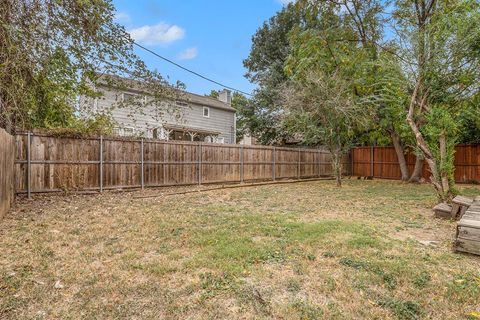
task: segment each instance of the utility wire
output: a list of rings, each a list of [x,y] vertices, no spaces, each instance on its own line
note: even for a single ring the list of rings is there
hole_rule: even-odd
[[[164,57],[157,53],[134,41],[133,40],[133,44],[142,49],[167,62],[172,64],[179,68],[184,70],[201,78],[208,81],[218,85],[224,88],[244,94],[244,95],[253,96],[252,94],[243,91],[223,84],[219,82],[214,80],[194,71],[187,68],[169,59]]]

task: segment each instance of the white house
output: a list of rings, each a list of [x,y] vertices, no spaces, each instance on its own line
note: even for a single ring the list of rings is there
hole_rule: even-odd
[[[129,106],[128,101],[148,101],[149,97],[148,92],[140,91],[129,78],[123,82],[133,84],[120,89],[99,80],[94,90],[103,94],[98,98],[80,97],[81,113],[86,116],[91,113],[105,112],[109,114],[116,124],[116,134],[122,136],[141,136],[166,140],[199,141],[236,144],[236,115],[235,110],[231,105],[231,92],[227,90],[220,91],[218,99],[186,92],[182,92],[181,97],[176,101],[166,101],[160,105],[151,106],[147,104],[140,110],[133,105]]]

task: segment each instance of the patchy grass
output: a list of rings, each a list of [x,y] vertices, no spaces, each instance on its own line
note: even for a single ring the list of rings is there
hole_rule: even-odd
[[[206,319],[449,319],[474,319],[480,312],[480,257],[454,253],[450,249],[456,223],[434,219],[430,209],[436,201],[429,186],[403,184],[399,182],[347,180],[341,191],[328,181],[231,189],[139,200],[133,199],[134,193],[108,193],[97,196],[46,197],[17,203],[16,208],[0,225],[0,319],[75,319],[79,318]],[[462,192],[471,196],[480,194],[479,187],[460,187]],[[425,246],[419,242],[436,240],[437,246]]]

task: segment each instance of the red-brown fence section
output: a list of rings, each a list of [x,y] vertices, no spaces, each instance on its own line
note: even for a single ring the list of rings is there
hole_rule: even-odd
[[[396,153],[393,147],[360,147],[352,149],[351,160],[352,171],[354,176],[364,176],[389,179],[401,179],[401,174]],[[459,183],[480,183],[480,145],[459,145],[455,147],[455,180]],[[415,157],[411,152],[406,155],[407,164],[410,172],[412,172],[415,164]],[[425,162],[422,173],[422,175],[426,180],[430,175],[427,164]]]

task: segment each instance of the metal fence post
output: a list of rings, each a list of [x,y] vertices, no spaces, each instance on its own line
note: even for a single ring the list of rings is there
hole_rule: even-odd
[[[33,133],[29,132],[27,134],[27,195],[30,200],[31,197],[31,138],[32,134]]]
[[[240,180],[242,184],[244,181],[244,146],[242,143],[241,147],[240,160]]]
[[[198,155],[198,185],[201,185],[202,183],[202,148],[202,143],[200,142],[198,146],[199,146]]]
[[[141,139],[141,185],[142,191],[144,188],[144,139]]]
[[[273,147],[272,164],[272,169],[273,181],[277,180],[276,179],[276,149],[277,148]]]
[[[164,141],[163,146],[163,167],[162,165],[163,173],[163,184],[166,185],[167,177],[167,145]]]
[[[99,188],[100,192],[103,192],[103,137],[101,134],[100,138],[99,159]]]

